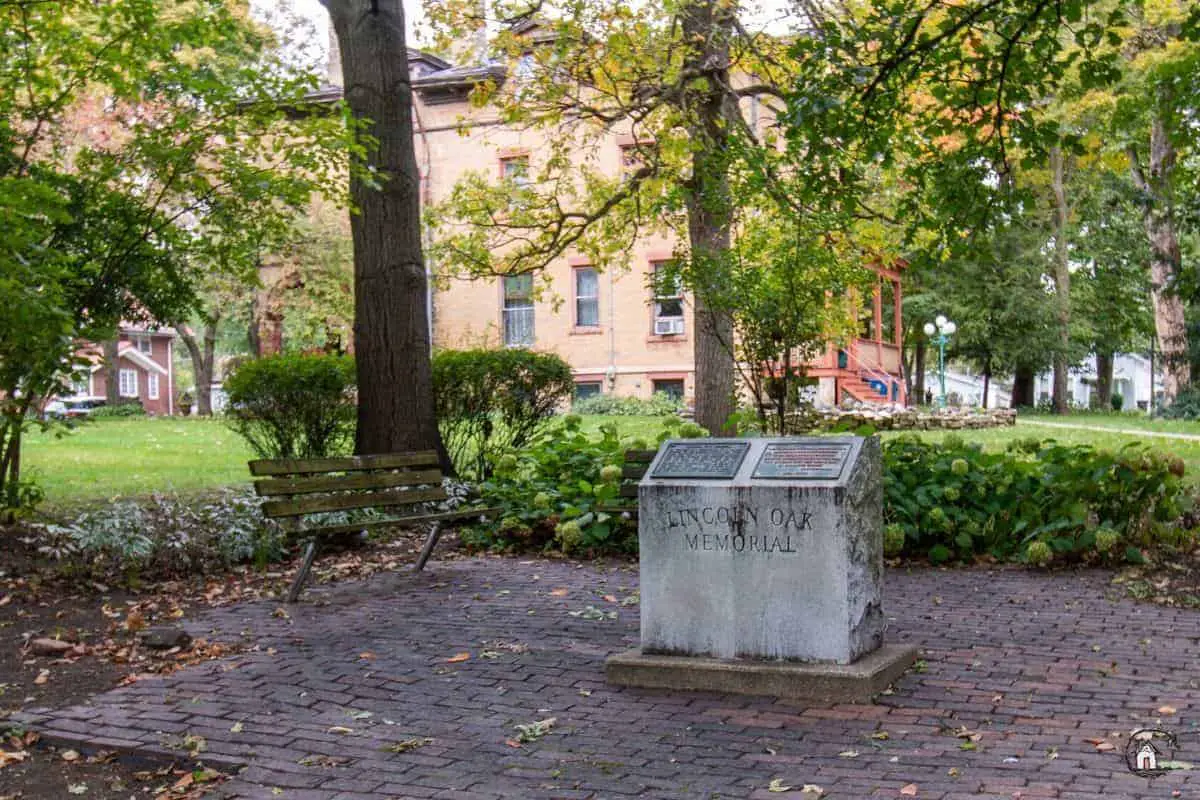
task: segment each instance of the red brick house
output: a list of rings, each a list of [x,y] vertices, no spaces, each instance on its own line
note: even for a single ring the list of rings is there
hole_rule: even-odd
[[[173,347],[176,334],[173,329],[161,328],[152,330],[139,326],[122,326],[118,340],[118,384],[120,397],[139,400],[146,412],[152,415],[168,415],[174,413],[175,377],[173,367]],[[98,348],[91,346],[88,354],[95,360],[87,375],[82,377],[75,383],[72,398],[104,397],[107,374],[107,367]]]

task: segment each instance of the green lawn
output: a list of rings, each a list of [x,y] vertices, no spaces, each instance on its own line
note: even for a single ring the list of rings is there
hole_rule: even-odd
[[[164,492],[196,492],[249,481],[245,462],[252,456],[240,438],[219,421],[175,418],[106,419],[89,423],[59,438],[52,434],[29,434],[23,461],[28,475],[36,477],[53,506]],[[1190,482],[1200,484],[1200,441],[1183,441],[1104,432],[1057,429],[1018,422],[1017,427],[955,432],[969,440],[982,442],[987,448],[1002,448],[1017,437],[1053,438],[1065,444],[1087,444],[1114,449],[1138,440],[1158,450],[1174,453],[1186,462]],[[654,417],[589,417],[584,418],[584,430],[594,432],[605,422],[616,424],[623,437],[644,439],[653,446],[663,421]],[[1132,425],[1117,425],[1131,418],[1082,415],[1065,419],[1073,424],[1112,420],[1110,427],[1136,427]],[[1200,432],[1200,423],[1168,423],[1192,428],[1163,428],[1164,432]],[[932,431],[921,434],[936,441],[948,432]],[[1064,418],[1036,417],[1058,422]],[[1155,424],[1142,419],[1142,425]]]
[[[1200,421],[1174,420],[1150,418],[1143,414],[1111,414],[1077,413],[1060,416],[1047,414],[1022,414],[1019,419],[1029,422],[1041,422],[1076,425],[1097,428],[1106,428],[1200,435]]]
[[[247,481],[250,452],[241,439],[219,420],[176,418],[105,419],[89,422],[60,437],[53,434],[30,434],[25,441],[22,465],[28,476],[37,478],[52,505],[172,491],[186,492],[210,489]]]

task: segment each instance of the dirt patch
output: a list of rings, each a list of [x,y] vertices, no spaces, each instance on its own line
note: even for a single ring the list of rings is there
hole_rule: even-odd
[[[1125,594],[1132,598],[1171,607],[1200,608],[1200,547],[1156,558],[1150,563],[1125,568],[1114,580],[1114,584],[1122,588]]]

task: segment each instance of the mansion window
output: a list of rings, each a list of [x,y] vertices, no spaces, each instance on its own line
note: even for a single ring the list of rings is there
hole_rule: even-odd
[[[119,369],[119,384],[118,388],[120,397],[138,398],[138,386],[137,371],[133,369]]]
[[[602,394],[601,381],[582,381],[575,384],[574,401],[584,400],[588,398],[598,396]]]
[[[501,158],[501,176],[505,181],[509,181],[519,188],[525,188],[530,184],[528,156],[513,156]]]
[[[137,350],[142,353],[148,355],[152,354],[152,339],[147,336],[136,336],[133,340]]]
[[[669,263],[662,262],[653,264],[653,335],[680,335],[684,333],[684,321],[682,288],[680,276],[671,272]]]
[[[598,276],[596,269],[589,267],[579,267],[574,269],[575,309],[575,326],[580,327],[600,327]]]
[[[678,402],[683,400],[684,392],[684,380],[680,379],[663,379],[659,380],[652,380],[653,394],[663,393],[673,400]]]
[[[508,347],[528,347],[534,344],[533,276],[528,275],[507,276],[503,278],[503,307],[502,314],[504,345]]]
[[[159,399],[159,374],[149,373],[147,375],[147,390],[149,399]]]

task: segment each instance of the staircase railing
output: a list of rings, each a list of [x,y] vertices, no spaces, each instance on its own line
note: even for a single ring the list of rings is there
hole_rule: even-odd
[[[897,377],[877,367],[872,367],[864,364],[851,349],[843,348],[847,358],[847,366],[856,369],[860,376],[866,375],[865,383],[869,384],[870,380],[876,380],[883,383],[887,390],[884,397],[888,402],[892,401],[891,387],[898,381]],[[902,386],[902,376],[899,380]]]

